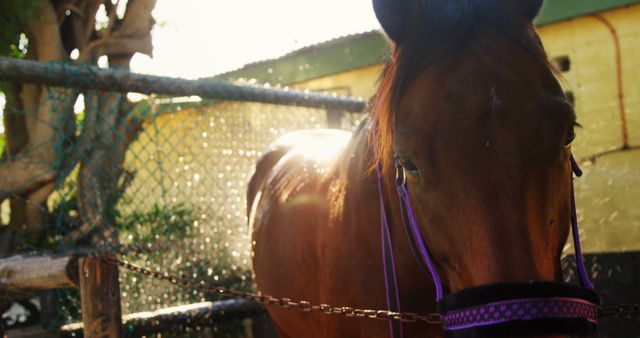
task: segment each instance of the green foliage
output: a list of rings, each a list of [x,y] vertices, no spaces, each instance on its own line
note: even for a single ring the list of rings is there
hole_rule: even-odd
[[[152,118],[154,114],[154,105],[153,100],[147,99],[136,102],[132,109],[130,110],[129,115],[130,118],[134,118],[140,120],[147,120]]]
[[[8,56],[20,58],[25,56],[27,48],[27,40],[24,34],[26,30],[26,21],[29,11],[36,7],[42,0],[2,0],[0,3],[0,55]]]
[[[0,158],[1,158],[4,152],[6,143],[4,134],[0,134]]]
[[[57,299],[59,308],[58,307],[57,317],[55,321],[60,325],[70,323],[77,322],[81,320],[81,305],[80,294],[79,289],[60,289],[55,291]]]
[[[183,204],[167,205],[162,205],[154,204],[149,210],[141,211],[137,210],[123,217],[119,217],[117,224],[121,235],[126,236],[125,241],[136,243],[147,243],[156,241],[160,238],[170,238],[183,239],[190,234],[191,227],[196,220],[195,216],[196,212],[193,208],[190,208]]]
[[[86,114],[83,110],[83,112],[76,113],[75,117],[76,117],[76,131],[78,136],[79,136],[83,128],[85,119],[86,118]]]

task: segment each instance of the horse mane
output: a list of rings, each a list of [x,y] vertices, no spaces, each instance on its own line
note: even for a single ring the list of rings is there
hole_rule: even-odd
[[[411,82],[436,60],[462,46],[473,36],[472,29],[480,22],[488,24],[505,33],[543,63],[557,75],[555,68],[551,66],[537,34],[531,34],[522,20],[506,13],[504,8],[495,0],[463,0],[459,1],[423,1],[426,7],[423,17],[411,33],[401,43],[394,46],[390,60],[386,64],[380,77],[378,89],[372,101],[370,113],[373,123],[370,142],[375,146],[372,169],[380,166],[385,172],[393,167],[393,153],[392,148],[394,124],[394,114],[404,93]]]

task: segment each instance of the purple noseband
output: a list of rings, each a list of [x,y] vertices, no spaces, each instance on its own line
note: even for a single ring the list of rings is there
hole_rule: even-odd
[[[460,330],[480,326],[487,326],[517,320],[530,320],[552,318],[586,318],[589,322],[597,323],[597,307],[593,304],[582,299],[561,297],[550,297],[548,298],[535,298],[517,299],[490,303],[471,307],[459,310],[450,311],[442,316],[443,326],[446,330]]]

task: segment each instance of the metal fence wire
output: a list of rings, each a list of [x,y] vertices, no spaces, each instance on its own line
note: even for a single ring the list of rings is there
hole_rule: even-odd
[[[250,291],[250,235],[246,223],[246,186],[256,162],[270,143],[283,133],[298,129],[327,127],[327,113],[341,112],[341,128],[355,128],[365,106],[363,100],[264,86],[242,86],[216,81],[194,81],[132,74],[127,71],[74,66],[60,63],[44,63],[0,57],[0,80],[20,85],[39,85],[41,93],[32,106],[17,105],[5,90],[4,127],[0,168],[0,193],[2,229],[0,236],[0,252],[4,255],[14,252],[123,254],[128,261],[156,271],[166,271],[185,279]],[[123,310],[125,314],[217,299],[215,294],[199,290],[188,290],[122,269],[120,273]],[[56,325],[79,321],[79,297],[76,290],[58,291],[60,313]],[[11,133],[21,127],[37,137],[24,141]],[[133,103],[127,96],[128,92],[144,92],[148,97]],[[17,219],[20,206],[31,211],[20,214],[37,219]]]

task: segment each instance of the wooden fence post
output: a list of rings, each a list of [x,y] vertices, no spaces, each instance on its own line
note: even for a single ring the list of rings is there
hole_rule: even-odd
[[[334,109],[329,109],[326,111],[327,121],[327,127],[329,128],[336,129],[340,129],[341,125],[341,121],[346,111]]]
[[[123,333],[120,292],[118,276],[118,266],[110,264],[98,257],[86,257],[80,259],[79,266],[79,280],[84,338],[123,338]]]

